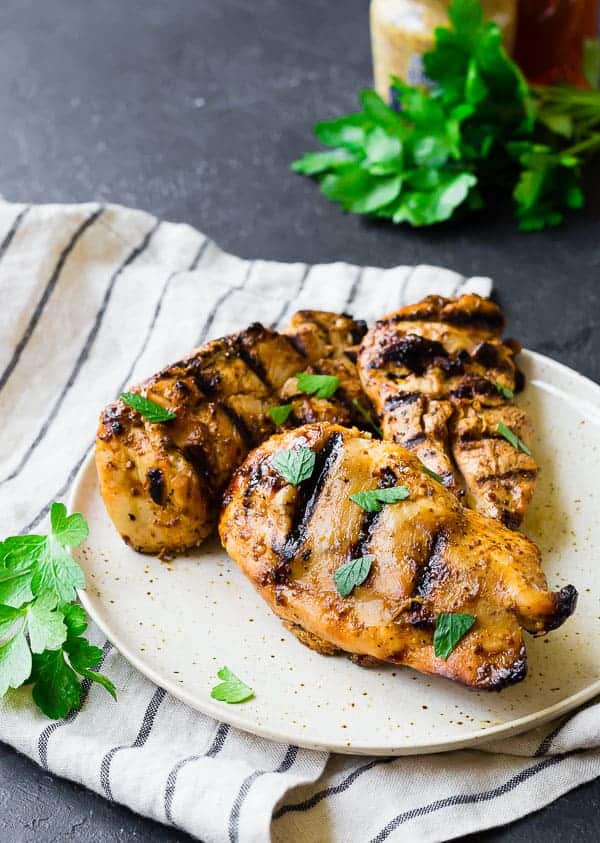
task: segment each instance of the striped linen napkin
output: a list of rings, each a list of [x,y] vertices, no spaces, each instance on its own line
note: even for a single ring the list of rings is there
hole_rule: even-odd
[[[284,324],[292,310],[303,307],[349,310],[368,320],[429,293],[490,292],[490,279],[466,279],[449,270],[430,267],[362,268],[341,263],[313,266],[242,260],[227,254],[190,226],[160,222],[146,213],[115,206],[81,205],[26,206],[4,203],[0,205],[0,395],[3,423],[0,445],[0,536],[45,528],[51,501],[63,499],[92,445],[98,410],[129,383],[138,381],[205,340],[240,328],[255,319],[274,325]],[[600,707],[592,705],[561,722],[483,749],[422,757],[376,758],[341,756],[276,744],[236,730],[192,710],[146,680],[93,628],[91,638],[103,648],[104,668],[118,687],[120,701],[116,705],[100,687],[86,685],[82,707],[61,721],[47,721],[31,703],[28,688],[9,693],[0,706],[0,738],[54,773],[74,780],[138,812],[189,832],[207,842],[316,841],[444,840],[509,821],[536,810],[573,787],[600,774]]]

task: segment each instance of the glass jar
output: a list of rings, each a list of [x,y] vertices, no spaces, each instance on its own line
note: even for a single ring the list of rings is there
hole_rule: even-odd
[[[530,81],[540,84],[550,84],[564,82],[582,86],[586,84],[582,74],[583,48],[585,40],[597,36],[598,0],[520,0],[519,7],[515,57]]]
[[[424,80],[422,55],[434,46],[434,28],[448,25],[447,11],[450,0],[371,0],[370,18],[375,88],[384,99],[388,101],[390,76],[395,75],[412,84],[422,84]],[[512,51],[515,34],[517,0],[483,0],[482,4],[485,16],[496,21],[501,29],[507,50]]]

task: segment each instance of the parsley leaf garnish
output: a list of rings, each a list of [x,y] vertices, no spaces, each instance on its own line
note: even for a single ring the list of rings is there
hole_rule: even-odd
[[[285,404],[283,405],[268,407],[268,413],[276,426],[280,426],[286,422],[293,408],[291,404]]]
[[[50,514],[52,531],[48,536],[19,536],[7,538],[0,547],[0,559],[4,564],[4,570],[0,569],[0,590],[5,601],[10,605],[15,605],[15,601],[26,595],[28,589],[32,595],[47,593],[52,594],[58,602],[69,603],[75,600],[77,588],[83,588],[85,584],[83,572],[70,555],[69,549],[82,543],[88,535],[88,528],[82,515],[78,514],[67,517],[64,504],[54,502]]]
[[[299,391],[309,395],[314,395],[318,398],[326,399],[331,398],[338,388],[340,383],[339,377],[330,375],[325,375],[306,373],[298,373],[296,376]]]
[[[293,485],[297,485],[303,481],[311,477],[315,466],[315,454],[310,448],[303,446],[301,447],[278,451],[272,458],[272,466],[287,482]]]
[[[514,392],[509,388],[497,382],[496,381],[495,386],[498,392],[504,397],[508,399],[514,399]]]
[[[324,195],[350,213],[365,214],[415,226],[438,224],[465,210],[476,210],[495,200],[500,190],[512,191],[518,224],[522,230],[536,230],[560,224],[566,211],[582,207],[581,168],[587,158],[600,152],[600,90],[583,91],[564,85],[537,87],[528,85],[521,72],[503,48],[500,29],[494,21],[485,21],[479,0],[452,0],[448,8],[450,27],[435,29],[435,47],[423,56],[424,70],[430,84],[427,91],[394,78],[390,79],[390,106],[371,89],[360,92],[361,111],[315,125],[314,134],[331,150],[307,154],[291,166],[297,172],[317,178]],[[600,49],[598,41],[589,41],[585,46],[584,72],[592,88],[599,87]]]
[[[18,632],[3,644],[0,648],[0,697],[4,695],[9,688],[17,688],[27,682],[31,672],[32,659],[30,649],[22,626]]]
[[[380,512],[382,508],[382,504],[392,504],[407,499],[410,493],[406,486],[401,485],[395,487],[366,490],[355,493],[349,496],[351,500],[367,512]]]
[[[364,407],[358,399],[353,399],[352,403],[359,413],[372,428],[377,435],[381,438],[383,437],[382,429],[375,420],[371,412]]]
[[[0,641],[0,697],[9,689],[28,683],[33,683],[32,697],[47,717],[62,718],[80,703],[81,687],[77,674],[101,684],[115,697],[115,688],[108,678],[92,670],[101,661],[102,651],[88,643],[82,636],[88,626],[83,608],[74,604],[77,589],[86,585],[83,572],[73,559],[68,549],[79,545],[88,537],[88,525],[79,512],[69,516],[63,503],[53,503],[50,512],[51,534],[10,537],[0,544]]]
[[[422,468],[425,473],[433,479],[442,485],[445,485],[443,477],[438,474],[432,470],[422,463],[421,464]]]
[[[342,565],[334,572],[333,577],[335,583],[339,594],[343,597],[348,596],[356,586],[361,585],[369,575],[374,557],[370,555],[350,560]]]
[[[235,675],[229,668],[225,666],[218,671],[217,676],[223,681],[214,687],[211,692],[211,698],[231,704],[236,704],[246,701],[254,696],[254,691]]]
[[[149,399],[142,396],[136,393],[124,392],[120,394],[121,400],[130,407],[138,412],[149,421],[153,423],[163,423],[172,420],[176,418],[176,413],[165,408]]]
[[[532,452],[528,446],[505,424],[503,422],[499,422],[497,426],[497,430],[515,449],[520,450],[528,456],[532,456]]]
[[[457,613],[441,613],[436,620],[436,625],[433,642],[434,644],[434,653],[436,657],[447,660],[450,655],[458,643],[473,625],[476,619],[473,615]]]

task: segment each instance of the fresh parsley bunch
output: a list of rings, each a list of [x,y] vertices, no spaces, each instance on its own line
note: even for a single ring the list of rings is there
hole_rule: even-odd
[[[520,228],[528,231],[560,224],[567,209],[583,206],[580,172],[584,157],[600,150],[600,135],[593,130],[600,122],[600,92],[566,88],[530,89],[517,65],[505,54],[498,25],[484,19],[479,0],[453,0],[449,8],[450,28],[436,28],[434,49],[424,55],[424,67],[430,86],[426,91],[392,78],[390,106],[372,90],[365,90],[359,95],[363,111],[315,125],[315,135],[332,150],[309,153],[291,165],[296,172],[319,178],[322,192],[349,212],[422,226],[443,222],[462,210],[474,210],[494,202],[510,185]],[[590,60],[596,82],[598,77],[597,56],[592,50]]]
[[[31,535],[10,537],[0,544],[0,697],[9,689],[32,683],[33,700],[47,716],[56,719],[64,717],[80,704],[82,691],[79,676],[99,683],[116,699],[114,684],[106,677],[93,670],[100,663],[102,652],[82,637],[87,628],[86,613],[76,602],[76,589],[85,586],[84,573],[72,558],[70,549],[79,546],[88,537],[88,525],[79,512],[68,516],[64,504],[53,502],[50,513],[51,531],[49,535]]]

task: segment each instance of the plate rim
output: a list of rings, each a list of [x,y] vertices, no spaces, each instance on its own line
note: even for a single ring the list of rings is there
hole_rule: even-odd
[[[122,656],[145,677],[193,709],[248,733],[280,743],[290,743],[307,749],[353,755],[394,756],[421,755],[452,751],[491,742],[505,736],[521,734],[534,726],[540,726],[565,714],[600,694],[600,677],[585,688],[559,702],[540,710],[509,721],[465,734],[453,739],[438,742],[424,741],[411,741],[405,744],[377,746],[362,744],[341,744],[335,741],[325,743],[300,737],[290,741],[290,735],[259,724],[250,726],[246,721],[237,716],[235,709],[214,703],[210,699],[200,700],[162,674],[130,648],[122,636],[112,630],[109,620],[96,611],[85,589],[77,589],[78,597],[88,615]],[[524,357],[529,357],[539,364],[548,365],[565,375],[584,383],[597,400],[600,411],[600,385],[568,366],[538,352],[523,349],[521,353]],[[83,482],[88,472],[95,470],[93,446],[80,468],[70,489],[68,501],[69,511],[73,511]]]

